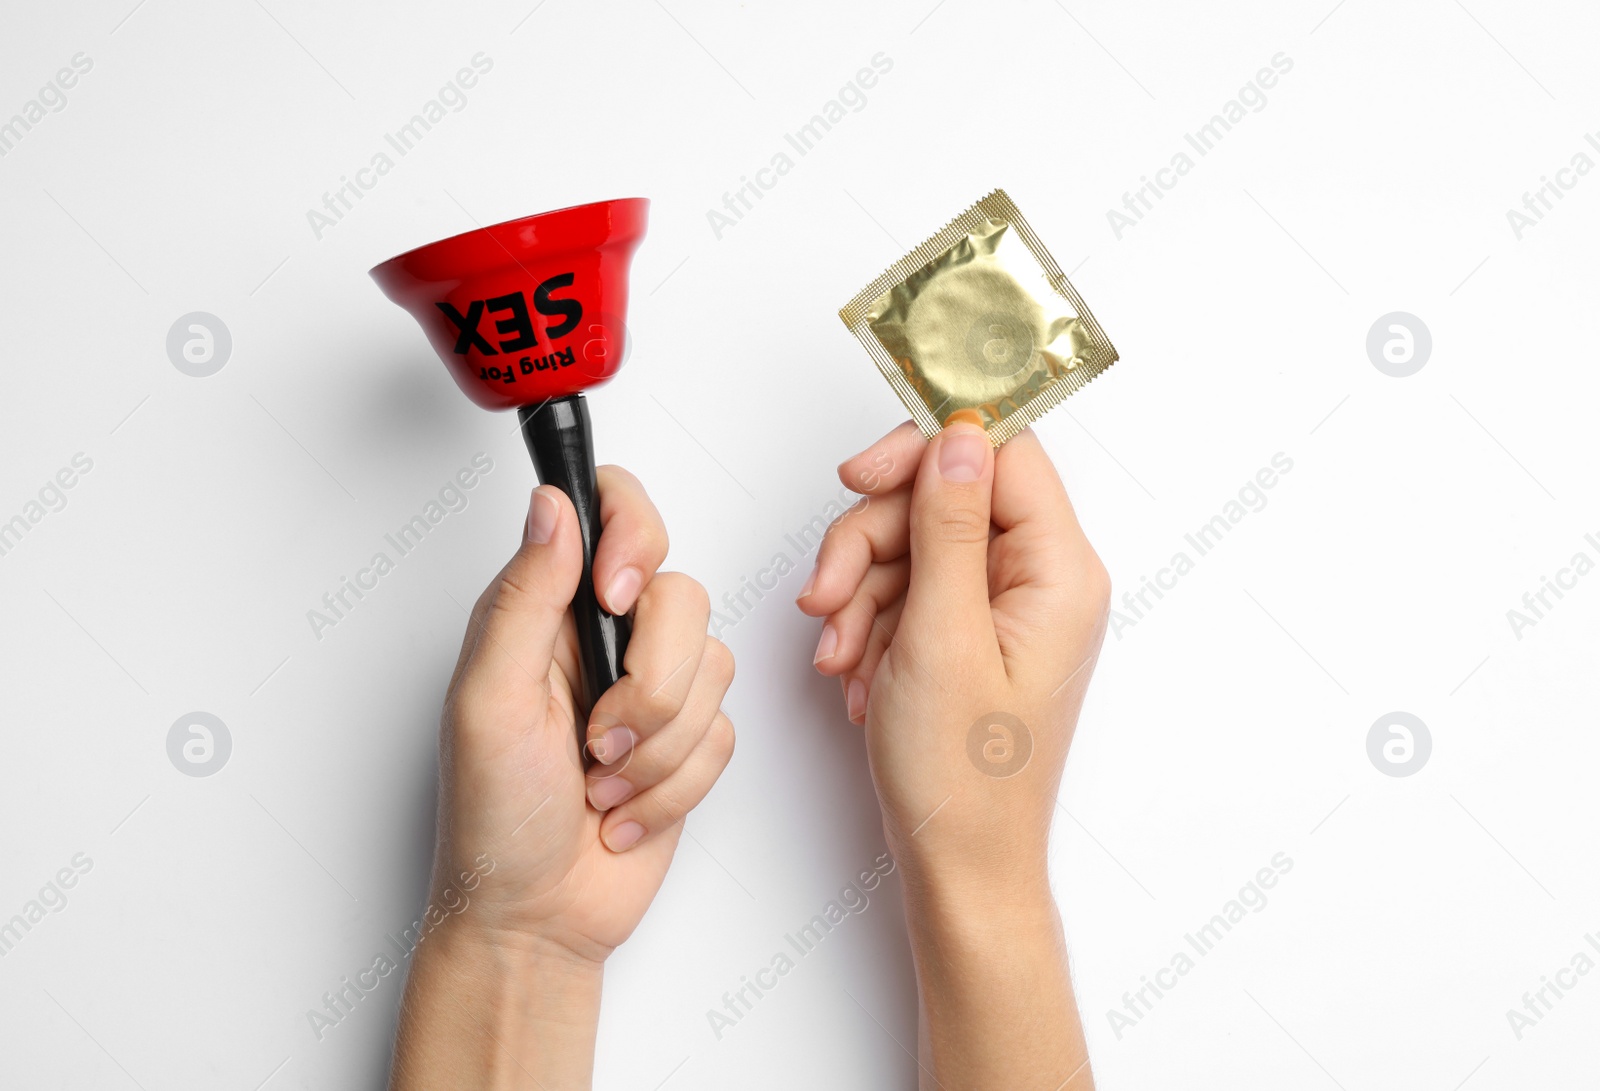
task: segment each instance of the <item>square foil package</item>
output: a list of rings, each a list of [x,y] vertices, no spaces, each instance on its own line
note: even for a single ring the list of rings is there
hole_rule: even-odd
[[[977,410],[991,440],[997,447],[1117,361],[1117,351],[1059,267],[1003,189],[993,191],[891,267],[839,311],[841,319],[861,341],[927,437],[935,437],[951,414],[963,409]]]

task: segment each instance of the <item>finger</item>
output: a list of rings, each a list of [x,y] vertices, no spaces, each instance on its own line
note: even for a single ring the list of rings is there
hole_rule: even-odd
[[[602,821],[600,835],[604,844],[614,852],[626,851],[643,841],[673,827],[704,799],[730,760],[734,747],[734,728],[728,717],[719,711],[712,719],[704,736],[683,762],[662,781],[608,812]]]
[[[667,555],[669,544],[665,524],[636,476],[619,467],[605,464],[596,470],[601,513],[602,531],[596,549],[593,567],[594,583],[601,605],[612,614],[623,614],[632,608],[644,586],[650,581]]]
[[[1101,625],[1110,594],[1109,577],[1082,530],[1055,467],[1034,432],[1025,429],[997,451],[991,518],[1004,531],[991,548],[992,612],[1001,636],[999,644],[1010,674],[1036,666],[1049,676],[1076,669],[1083,662],[1073,650],[1074,663],[1057,656],[1039,656],[1037,649],[1048,634]]]
[[[796,601],[799,608],[809,616],[824,616],[837,610],[853,595],[872,564],[889,562],[904,556],[908,549],[911,490],[904,487],[884,495],[865,497],[829,530],[819,550],[815,567]]]
[[[901,598],[907,588],[910,576],[909,557],[894,562],[871,566],[856,593],[846,604],[827,619],[820,634],[814,665],[823,675],[839,675],[855,667],[865,649],[883,608]]]
[[[1055,467],[1033,431],[1025,429],[996,452],[991,519],[1004,535],[991,549],[991,594],[996,604],[1008,591],[1027,587],[1046,588],[1063,586],[1069,579],[1072,556],[1089,549]]]
[[[500,699],[528,703],[544,695],[555,642],[576,590],[582,564],[581,541],[571,501],[555,486],[542,485],[533,491],[522,546],[501,571],[474,611],[476,638],[462,673],[462,687]]]
[[[1033,429],[1025,429],[996,451],[991,519],[1002,531],[1010,531],[1031,522],[1045,524],[1051,533],[1082,534],[1059,474]]]
[[[929,444],[911,420],[903,423],[862,452],[845,461],[838,468],[839,479],[848,489],[866,495],[882,495],[910,482],[915,477],[918,465]]]
[[[966,655],[978,641],[994,642],[989,609],[988,552],[990,537],[990,502],[995,452],[985,432],[966,411],[960,411],[930,444],[915,481],[910,518],[911,574],[902,632],[917,648],[918,657]]]
[[[599,698],[590,714],[586,743],[597,758],[613,763],[633,744],[653,734],[677,717],[691,688],[708,637],[709,603],[705,590],[697,581],[678,572],[658,573],[642,591],[635,611],[632,634],[624,658],[625,675]]]
[[[875,674],[895,635],[904,604],[904,599],[896,599],[880,612],[867,636],[866,645],[856,667],[841,676],[847,715],[853,723],[864,725],[868,701]]]
[[[734,658],[726,646],[714,638],[708,639],[689,695],[682,711],[672,722],[628,752],[622,760],[609,765],[597,764],[589,770],[587,784],[588,800],[600,812],[614,808],[640,792],[655,786],[680,767],[703,738],[719,708],[734,675]]]
[[[1004,563],[993,565],[991,587],[997,608],[1004,593],[1023,587],[1064,588],[1075,594],[1095,592],[1099,562],[1081,527],[1055,467],[1031,428],[1020,433],[996,452],[991,519],[1004,535],[991,552],[991,559],[1003,558]]]

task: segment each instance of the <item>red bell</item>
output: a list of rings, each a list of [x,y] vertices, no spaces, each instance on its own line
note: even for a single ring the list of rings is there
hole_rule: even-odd
[[[628,275],[632,254],[645,233],[649,201],[632,197],[571,207],[470,231],[406,252],[370,270],[384,294],[414,315],[461,389],[478,405],[492,409],[516,408],[541,481],[561,488],[573,500],[583,538],[584,570],[573,605],[589,705],[618,679],[630,628],[629,619],[607,614],[596,602],[591,568],[600,525],[588,412],[581,392],[609,380],[620,367],[626,351]]]

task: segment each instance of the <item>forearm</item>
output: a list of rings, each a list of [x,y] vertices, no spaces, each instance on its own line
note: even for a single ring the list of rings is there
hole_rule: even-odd
[[[510,941],[447,925],[419,947],[406,985],[390,1082],[391,1091],[444,1091],[456,1088],[478,1091],[585,1091],[590,1087],[601,990],[601,965],[525,938]]]
[[[919,1056],[921,1087],[966,1091],[1003,1087],[1013,1091],[1088,1091],[1093,1085],[1081,1025],[1071,989],[1066,948],[1059,915],[1046,883],[1020,890],[919,879],[913,874],[906,883],[907,920],[917,974],[920,1001]]]

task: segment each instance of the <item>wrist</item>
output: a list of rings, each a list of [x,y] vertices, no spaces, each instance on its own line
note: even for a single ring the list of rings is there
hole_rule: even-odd
[[[521,1079],[530,1075],[551,1091],[590,1087],[604,964],[575,954],[565,946],[536,935],[491,929],[454,917],[429,934],[416,950],[402,1011],[392,1088],[401,1091],[522,1086]]]
[[[1049,864],[1045,843],[1033,844],[1021,837],[997,846],[991,838],[941,838],[924,836],[914,839],[897,839],[895,858],[900,866],[908,900],[914,897],[953,912],[984,904],[1018,904],[1035,905],[1054,901],[1048,880]]]
[[[460,882],[442,878],[437,865],[429,904],[417,924],[423,935],[449,936],[450,942],[465,950],[496,950],[528,960],[536,960],[573,975],[591,970],[597,972],[616,947],[588,938],[532,909],[514,882],[508,886],[499,875],[490,877],[496,866],[492,859],[486,868],[475,872],[458,871]]]
[[[458,916],[450,919],[429,936],[429,948],[435,958],[512,985],[537,981],[542,992],[584,992],[592,988],[597,992],[603,974],[605,952],[579,953],[571,945],[539,932],[499,926]]]
[[[956,880],[945,874],[903,876],[907,924],[918,988],[920,1062],[944,1087],[1088,1087],[1085,1053],[1073,1003],[1066,940],[1057,909],[1042,867],[1032,879],[1017,881]]]
[[[1059,915],[1045,871],[983,872],[932,868],[907,865],[902,872],[905,911],[913,939],[921,935],[952,943],[981,942],[990,943],[1007,931],[1052,932],[1059,930]]]

